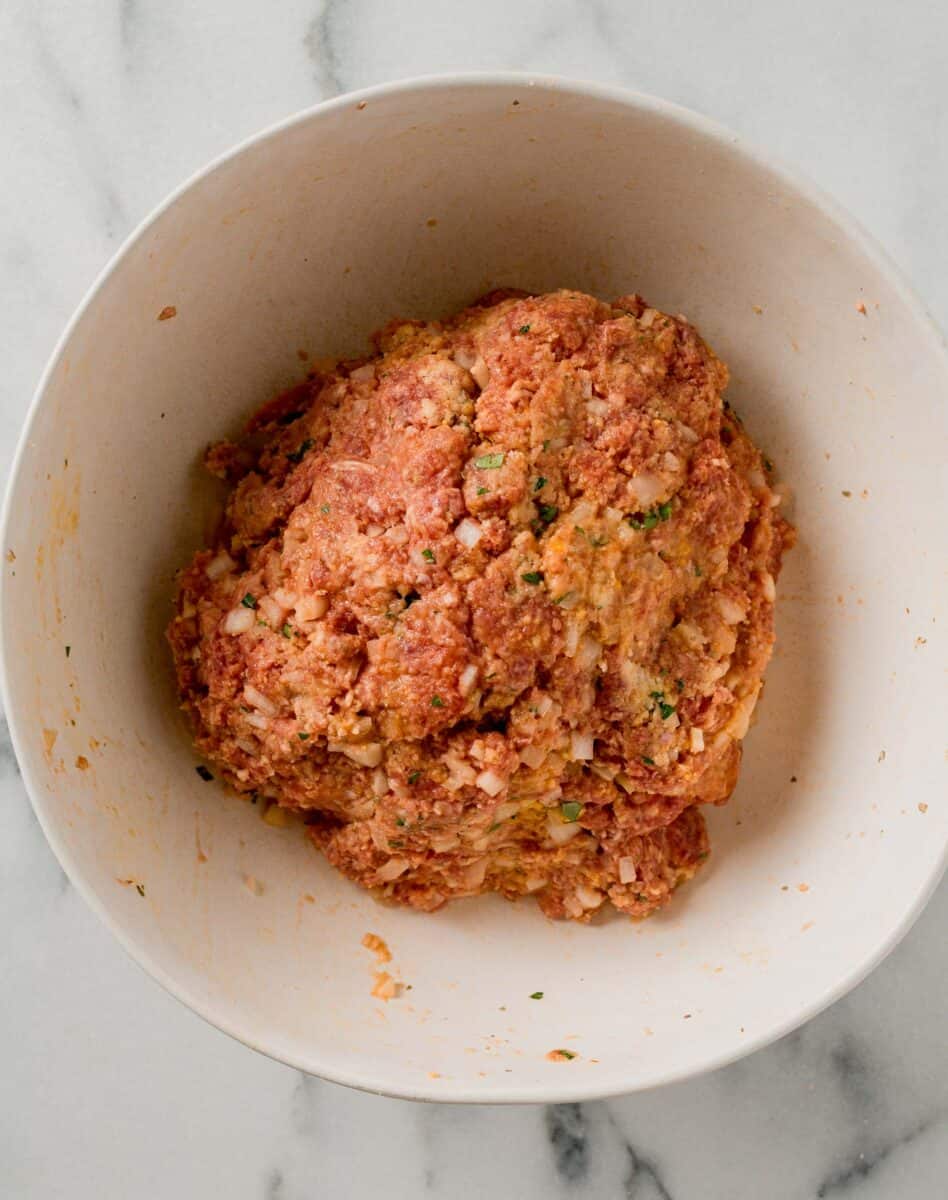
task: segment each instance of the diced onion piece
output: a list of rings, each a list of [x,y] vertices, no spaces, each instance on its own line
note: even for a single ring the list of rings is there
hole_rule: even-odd
[[[222,552],[210,560],[205,569],[205,573],[209,579],[214,580],[232,570],[236,566],[235,562],[227,552]]]
[[[548,882],[547,878],[535,875],[528,875],[525,881],[525,889],[528,893],[532,893],[544,887]]]
[[[491,769],[486,769],[478,774],[475,781],[476,785],[483,791],[489,795],[494,796],[498,794],[505,788],[506,784],[505,780]]]
[[[613,764],[595,762],[591,765],[590,770],[599,777],[610,782],[614,780],[619,769]]]
[[[261,598],[258,603],[258,607],[272,628],[279,630],[285,622],[286,614],[286,609],[280,606],[272,596],[266,595]]]
[[[367,363],[362,366],[350,372],[349,378],[356,382],[365,382],[375,379],[375,366],[371,363]]]
[[[593,417],[601,417],[607,415],[609,411],[609,405],[607,401],[597,398],[592,398],[586,401],[586,408],[588,413]]]
[[[464,369],[470,371],[476,360],[476,356],[465,348],[461,347],[454,350],[453,358],[456,363]]]
[[[758,687],[739,701],[723,730],[739,741],[746,735],[759,693],[759,684]]]
[[[247,632],[253,627],[255,619],[253,610],[240,606],[229,611],[224,622],[224,631],[231,635],[237,635]]]
[[[389,780],[384,770],[380,767],[373,772],[371,780],[371,787],[374,795],[380,797],[386,794],[389,789]]]
[[[637,503],[641,509],[650,509],[664,492],[666,485],[660,477],[650,472],[643,472],[632,477],[629,482],[636,498]]]
[[[303,621],[317,620],[324,616],[329,606],[328,597],[323,594],[300,597],[295,606],[296,615],[298,620]]]
[[[537,769],[545,760],[547,756],[547,751],[538,746],[531,745],[524,748],[520,753],[520,758],[522,763],[532,769]]]
[[[381,743],[347,744],[330,744],[331,751],[336,746],[342,753],[352,761],[363,767],[370,768],[378,767],[382,759],[383,749]]]
[[[570,518],[574,525],[587,526],[597,518],[598,508],[597,504],[587,499],[580,499],[572,508],[570,512]]]
[[[690,748],[693,753],[702,753],[705,747],[703,729],[693,726],[690,730]]]
[[[587,670],[593,667],[600,659],[602,652],[602,645],[588,634],[583,636],[577,651],[576,660],[580,667]]]
[[[466,548],[471,549],[476,546],[483,536],[483,530],[480,524],[471,518],[466,517],[459,522],[454,531],[457,540]]]
[[[488,386],[489,378],[489,372],[487,366],[482,357],[478,356],[469,369],[472,376],[480,389],[483,390]]]
[[[486,856],[467,866],[463,873],[462,880],[465,887],[470,888],[479,888],[483,884],[488,864]]]
[[[577,622],[569,622],[566,627],[564,643],[564,651],[569,658],[575,655],[579,645],[581,634],[581,628]]]
[[[743,621],[746,616],[746,607],[725,594],[720,594],[717,599],[717,605],[720,613],[726,623],[730,625],[735,625]]]
[[[638,876],[636,861],[632,856],[624,856],[618,860],[618,869],[619,879],[622,884],[628,884],[636,881]]]
[[[435,834],[430,837],[429,843],[432,849],[437,853],[446,853],[456,848],[459,844],[459,838],[457,833],[452,831],[448,833]]]
[[[775,582],[771,573],[764,570],[761,574],[761,586],[764,597],[768,602],[773,603],[776,598],[776,589]]]
[[[576,897],[582,905],[585,910],[593,909],[599,907],[602,903],[604,898],[603,893],[597,890],[589,888],[582,884],[577,886],[576,891]]]
[[[295,607],[298,598],[296,593],[282,587],[274,589],[273,596],[276,602],[286,610],[290,610]]]
[[[452,755],[445,755],[442,760],[448,768],[449,775],[443,786],[450,791],[457,791],[463,786],[475,783],[477,773],[468,763],[461,760]]]
[[[493,823],[504,821],[512,817],[520,811],[520,801],[508,801],[498,806],[494,812],[493,817]]]
[[[766,480],[762,472],[758,469],[754,468],[747,473],[747,481],[756,492],[764,491],[767,487]]]
[[[702,630],[692,622],[686,621],[681,621],[675,628],[676,632],[689,648],[693,650],[701,650],[706,640],[705,636]]]
[[[552,708],[554,703],[551,697],[547,694],[543,694],[537,699],[536,704],[537,714],[541,717],[546,716]]]
[[[250,756],[256,756],[258,747],[247,739],[238,737],[234,739],[235,743],[242,751]]]
[[[409,861],[406,858],[392,857],[376,871],[376,878],[382,882],[391,882],[398,878],[408,870],[410,865]]]
[[[269,716],[276,716],[279,710],[276,704],[260,691],[251,684],[246,684],[244,690],[244,696],[250,705]]]
[[[547,819],[547,832],[552,841],[558,845],[565,844],[582,831],[582,826],[577,822],[564,822],[557,816],[550,814]]]
[[[623,772],[619,772],[615,777],[615,783],[627,793],[632,793],[636,790],[634,782]]]
[[[259,712],[252,711],[244,715],[247,723],[253,727],[258,729],[265,730],[269,728],[270,723],[268,718]]]
[[[592,735],[573,731],[571,734],[571,755],[574,760],[588,761],[594,759],[594,739]]]
[[[478,670],[477,666],[473,664],[469,664],[461,673],[458,680],[458,688],[461,695],[468,696],[477,680],[478,674]]]
[[[583,906],[576,896],[566,896],[563,902],[564,909],[567,915],[572,918],[578,918],[582,916],[584,912]]]

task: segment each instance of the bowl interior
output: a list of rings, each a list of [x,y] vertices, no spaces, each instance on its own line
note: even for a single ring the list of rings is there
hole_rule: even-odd
[[[906,927],[937,878],[945,847],[943,703],[938,660],[944,661],[944,456],[948,367],[935,333],[877,255],[834,212],[702,122],[658,103],[602,90],[512,79],[392,87],[319,109],[254,142],[185,189],[126,248],[75,322],[50,370],[25,437],[8,506],[2,628],[8,707],[21,763],[40,817],[67,870],[134,955],[185,1002],[252,1045],[329,1078],[402,1095],[454,1099],[547,1099],[606,1094],[670,1080],[727,1060],[789,1028],[857,980]],[[362,351],[368,333],[393,315],[439,315],[506,284],[537,290],[573,286],[610,298],[632,290],[693,320],[732,369],[729,397],[788,485],[800,536],[781,581],[776,654],[736,798],[709,818],[714,852],[705,872],[666,912],[637,927],[617,918],[586,928],[548,923],[532,905],[469,900],[429,917],[381,907],[334,873],[305,843],[300,827],[270,828],[252,806],[201,780],[175,697],[164,639],[175,570],[202,541],[219,496],[198,465],[205,444],[236,429],[253,407],[304,375],[307,357]],[[368,930],[385,937],[407,992],[387,1005],[371,997],[373,956],[359,944]],[[545,1059],[558,1046],[577,1053],[567,1064]]]

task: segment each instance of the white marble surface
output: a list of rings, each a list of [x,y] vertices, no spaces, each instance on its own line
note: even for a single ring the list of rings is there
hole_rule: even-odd
[[[947,884],[904,943],[866,983],[803,1030],[736,1065],[695,1082],[608,1103],[548,1108],[484,1109],[414,1105],[358,1094],[310,1079],[256,1055],[200,1022],[134,967],[70,888],[38,832],[5,736],[0,741],[0,966],[0,1196],[158,1199],[224,1194],[231,1200],[301,1200],[313,1197],[626,1197],[632,1200],[795,1200],[810,1197],[933,1199],[948,1194],[948,1040],[945,1036]],[[0,467],[5,473],[33,387],[61,328],[92,279],[130,229],[177,183],[215,154],[268,123],[334,93],[409,74],[501,67],[593,77],[664,95],[716,117],[805,170],[852,209],[899,259],[943,326],[948,324],[948,71],[948,8],[926,0],[889,4],[808,0],[781,6],[741,2],[647,4],[628,0],[437,0],[288,0],[266,4],[237,0],[5,0],[0,7],[0,318],[5,356],[0,381]]]

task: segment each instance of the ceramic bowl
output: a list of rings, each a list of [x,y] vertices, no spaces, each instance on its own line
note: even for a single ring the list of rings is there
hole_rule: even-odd
[[[937,882],[945,860],[945,466],[948,360],[940,337],[887,258],[833,202],[710,122],[667,103],[620,90],[545,78],[493,76],[407,81],[340,98],[295,117],[224,156],[174,194],[126,243],[73,318],[41,383],[19,450],[5,510],[2,611],[5,703],[24,778],[46,835],[72,881],[141,966],[197,1013],[254,1048],[330,1080],[400,1096],[455,1101],[549,1101],[603,1096],[681,1079],[736,1058],[790,1030],[856,984],[902,937]],[[198,465],[206,443],[235,431],[256,406],[304,375],[303,357],[361,353],[369,333],[393,315],[440,316],[503,284],[541,291],[567,285],[609,298],[631,291],[694,321],[732,370],[729,397],[785,482],[800,537],[779,584],[778,645],[734,800],[709,814],[713,852],[706,869],[659,915],[639,925],[617,918],[587,927],[546,921],[533,904],[469,899],[429,916],[382,906],[332,871],[294,825],[275,829],[216,782],[203,782],[176,699],[163,631],[170,617],[174,572],[203,540],[219,496]],[[387,1004],[371,997],[374,956],[360,944],[367,931],[387,940],[404,993]],[[552,1062],[547,1053],[562,1046],[576,1057]]]

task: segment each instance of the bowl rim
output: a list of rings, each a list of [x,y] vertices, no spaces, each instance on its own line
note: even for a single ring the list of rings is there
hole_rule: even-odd
[[[8,586],[5,572],[0,572],[0,697],[27,794],[50,848],[78,893],[133,961],[176,999],[215,1028],[276,1061],[334,1083],[393,1098],[448,1103],[564,1103],[610,1098],[684,1081],[723,1067],[775,1042],[813,1018],[864,980],[895,948],[916,921],[938,885],[948,863],[948,845],[887,938],[832,985],[792,1015],[742,1042],[706,1053],[687,1066],[668,1071],[655,1070],[636,1081],[595,1082],[563,1077],[563,1082],[500,1083],[473,1090],[445,1078],[436,1089],[425,1081],[402,1082],[368,1065],[345,1070],[325,1068],[268,1039],[258,1037],[248,1021],[219,1014],[214,1003],[167,972],[127,933],[85,880],[68,847],[45,815],[42,789],[25,764],[26,720],[12,704],[5,616]],[[420,75],[390,81],[338,95],[294,113],[245,138],[190,175],[136,225],[95,278],[63,330],[42,373],[26,415],[11,464],[0,513],[0,542],[7,543],[12,510],[34,425],[48,387],[82,318],[134,246],[182,196],[245,152],[313,119],[371,100],[459,87],[506,90],[520,88],[610,102],[668,120],[762,168],[824,215],[891,284],[899,299],[929,337],[948,379],[948,343],[929,310],[887,251],[837,200],[794,167],[732,132],[724,125],[680,104],[626,87],[551,74],[510,71],[477,71]]]

